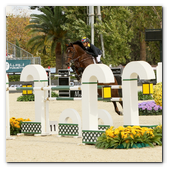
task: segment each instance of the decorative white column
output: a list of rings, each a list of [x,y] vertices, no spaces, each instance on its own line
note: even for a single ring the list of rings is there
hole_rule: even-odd
[[[162,62],[159,62],[157,67],[156,69],[157,73],[156,71],[157,79],[157,83],[162,82]]]
[[[123,111],[124,121],[124,125],[139,125],[139,121],[138,104],[138,99],[137,80],[137,75],[138,77],[139,75],[140,79],[155,79],[155,75],[152,67],[151,66],[151,65],[144,61],[132,61],[126,65],[123,71],[122,78],[122,83],[123,101]]]
[[[111,70],[107,65],[101,64],[90,64],[84,71],[82,77],[82,130],[98,130],[98,119],[97,94],[97,82],[100,83],[114,83],[114,76]]]
[[[48,101],[44,101],[46,100],[44,99],[48,97],[48,91],[43,91],[45,90],[37,91],[39,90],[35,91],[34,90],[35,100],[35,121],[40,122],[41,122],[42,130],[41,136],[42,135],[49,135],[50,133],[49,116],[49,114]],[[40,65],[28,65],[22,70],[21,74],[20,81],[34,81],[34,87],[47,87],[48,85],[48,81],[46,72],[44,68]]]

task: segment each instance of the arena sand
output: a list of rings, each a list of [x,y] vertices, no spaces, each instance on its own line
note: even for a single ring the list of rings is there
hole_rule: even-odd
[[[41,137],[27,136],[15,136],[15,140],[6,140],[6,162],[162,162],[162,146],[156,146],[153,148],[150,147],[137,149],[136,148],[132,149],[98,149],[93,145],[82,145],[82,138],[64,137],[58,137],[55,135],[50,136]],[[21,96],[21,93],[12,93],[9,95],[10,101],[10,117],[23,118],[29,118],[33,121],[35,120],[34,109],[34,102],[17,102],[17,97]],[[81,117],[81,101],[49,101],[49,117],[51,121],[55,121],[59,120],[60,113],[67,108],[72,108],[78,111]],[[123,125],[123,116],[117,115],[115,111],[111,102],[104,102],[100,101],[98,104],[98,108],[107,110],[111,115],[113,119],[114,127],[116,128]],[[162,124],[162,116],[139,116],[140,124]],[[99,124],[103,124],[102,120],[99,120]],[[68,122],[70,123],[73,121],[69,118]]]

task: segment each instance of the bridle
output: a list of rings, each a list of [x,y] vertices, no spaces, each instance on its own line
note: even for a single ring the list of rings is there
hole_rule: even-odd
[[[74,63],[75,59],[74,58],[76,51],[74,47],[73,45],[73,47],[69,47],[69,48],[73,48],[74,49],[73,52],[70,52],[74,54],[70,57],[67,55],[67,59],[71,59],[70,62],[73,63]]]

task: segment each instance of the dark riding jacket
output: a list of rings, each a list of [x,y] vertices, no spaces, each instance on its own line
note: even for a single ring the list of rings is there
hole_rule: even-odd
[[[87,53],[95,57],[97,57],[97,56],[102,54],[102,51],[98,48],[92,44],[90,42],[90,47],[87,47],[86,49]]]

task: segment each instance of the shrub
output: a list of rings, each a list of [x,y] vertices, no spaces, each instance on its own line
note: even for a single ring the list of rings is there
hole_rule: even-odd
[[[30,95],[23,95],[17,98],[17,101],[34,101],[34,94]],[[52,91],[51,93],[51,97],[58,97],[58,93],[57,95],[56,93]]]
[[[158,83],[157,83],[154,88],[153,91],[153,97],[156,104],[162,106],[162,82]]]
[[[13,82],[20,81],[20,75],[9,75],[9,82]]]
[[[154,98],[150,95],[143,95],[142,91],[139,91],[138,94],[138,100],[152,100]]]
[[[34,94],[30,95],[23,95],[17,98],[17,101],[34,101]]]

